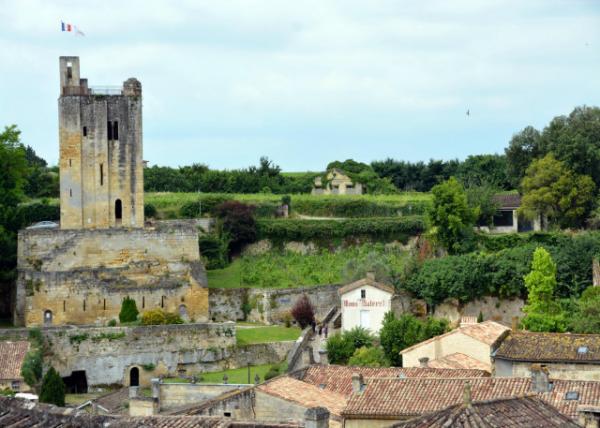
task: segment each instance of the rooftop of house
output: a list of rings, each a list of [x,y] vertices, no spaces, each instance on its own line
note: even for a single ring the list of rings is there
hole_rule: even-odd
[[[405,368],[392,367],[386,368],[361,367],[330,365],[325,366],[319,365],[312,365],[307,368],[291,374],[304,383],[310,384],[322,389],[328,390],[349,397],[352,393],[352,375],[356,373],[361,375],[365,378],[450,378],[454,377],[465,378],[472,378],[485,377],[490,376],[488,372],[481,370],[464,370],[432,368],[417,368],[419,367]]]
[[[588,334],[550,333],[513,332],[504,340],[493,356],[496,358],[515,361],[541,362],[600,363],[600,335]]]
[[[382,379],[374,378],[366,380],[366,385],[362,393],[352,395],[342,415],[352,418],[370,418],[391,419],[403,417],[420,416],[430,412],[435,412],[462,403],[466,381],[470,382],[472,401],[480,401],[528,395],[534,392],[531,378],[512,378],[432,379],[415,378],[399,379]],[[535,394],[547,403],[555,407],[563,414],[575,419],[578,405],[596,405],[600,399],[600,382],[590,381],[551,380],[550,391]]]
[[[257,390],[282,399],[296,403],[308,408],[317,407],[324,407],[328,409],[332,417],[340,417],[341,413],[345,407],[347,401],[346,396],[334,391],[320,388],[315,386],[288,376],[280,376],[255,387]]]
[[[348,284],[342,287],[337,291],[340,296],[361,287],[370,286],[392,294],[394,294],[395,290],[393,286],[384,284],[376,281],[375,280],[374,276],[368,274],[367,277],[361,279]]]
[[[446,369],[474,369],[491,372],[491,365],[482,362],[474,358],[462,353],[453,353],[443,357],[428,361],[427,366],[431,368]]]
[[[516,209],[520,207],[521,203],[521,196],[518,194],[498,194],[493,196],[493,201],[499,205],[499,209],[503,209],[505,210],[512,209]]]
[[[494,321],[489,320],[480,323],[472,324],[466,324],[442,335],[434,337],[414,345],[401,351],[402,354],[412,351],[426,344],[428,344],[445,337],[457,334],[464,334],[490,346],[494,345],[498,341],[504,337],[510,330],[510,328]]]
[[[5,380],[12,380],[21,379],[21,369],[25,356],[29,349],[29,342],[25,341],[6,341],[4,342],[0,342],[0,379]]]
[[[393,425],[393,428],[470,428],[474,427],[487,428],[536,428],[542,426],[552,428],[552,427],[571,428],[580,427],[573,420],[560,413],[557,409],[535,396],[526,396],[511,398],[489,400],[455,405],[439,411]]]
[[[142,417],[107,415],[93,415],[70,408],[63,408],[19,399],[0,396],[0,426],[7,427],[32,428],[36,427],[53,428],[93,428],[101,427],[110,428],[261,428],[295,428],[299,425],[289,424],[266,423],[255,421],[233,421],[227,418],[206,416],[148,416]]]

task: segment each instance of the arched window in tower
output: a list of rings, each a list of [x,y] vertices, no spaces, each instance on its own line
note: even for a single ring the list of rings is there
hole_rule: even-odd
[[[115,219],[117,224],[120,224],[122,220],[122,201],[119,199],[118,198],[115,202]]]

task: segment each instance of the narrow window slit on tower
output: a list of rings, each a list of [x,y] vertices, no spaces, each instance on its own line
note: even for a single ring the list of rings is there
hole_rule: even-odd
[[[106,310],[106,299],[104,299],[103,302],[103,309]]]
[[[83,128],[83,135],[84,137],[87,136],[87,128],[85,125]]]
[[[113,124],[113,130],[112,135],[113,133],[113,138],[114,140],[118,140],[119,139],[118,132],[118,121],[114,121]]]
[[[72,189],[69,189],[69,192],[71,198],[72,196]]]
[[[72,79],[72,63],[68,62],[67,65],[67,77],[68,79]]]
[[[63,312],[66,312],[66,301],[63,300]]]
[[[100,185],[103,186],[103,174],[104,176],[103,171],[103,164],[100,164]]]
[[[83,311],[86,311],[86,302],[87,301],[83,300]]]
[[[145,296],[142,296],[142,308],[145,308]]]
[[[72,159],[69,159],[69,166],[72,166]]]
[[[113,129],[112,124],[109,120],[107,123],[107,139],[109,140],[113,140]]]
[[[161,296],[161,308],[164,308],[164,302],[165,296]]]

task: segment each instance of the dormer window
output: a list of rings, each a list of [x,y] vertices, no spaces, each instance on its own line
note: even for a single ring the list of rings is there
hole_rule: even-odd
[[[565,394],[565,400],[578,400],[579,398],[579,392],[577,391],[570,391]]]

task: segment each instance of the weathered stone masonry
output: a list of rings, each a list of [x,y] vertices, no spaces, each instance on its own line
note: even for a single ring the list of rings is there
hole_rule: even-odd
[[[104,323],[112,319],[117,319],[123,298],[128,296],[136,300],[138,310],[142,311],[158,307],[170,312],[178,313],[189,320],[208,321],[208,293],[205,269],[200,261],[196,227],[184,222],[158,222],[155,226],[142,229],[115,228],[111,229],[49,230],[23,230],[19,232],[17,296],[14,316],[16,325],[67,324],[83,324]]]

